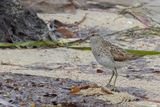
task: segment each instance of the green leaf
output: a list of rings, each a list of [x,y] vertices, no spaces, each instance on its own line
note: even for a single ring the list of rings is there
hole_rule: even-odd
[[[126,51],[130,52],[128,53],[133,53],[139,55],[156,55],[160,54],[160,52],[158,51],[153,51],[139,50],[134,50],[126,49]]]
[[[76,47],[72,46],[68,46],[70,47],[66,47],[68,48],[80,50],[86,50],[90,51],[91,49],[91,47],[80,47],[74,46]]]
[[[53,46],[51,47],[63,46],[63,43],[62,43],[58,41],[29,41],[25,42],[21,42],[9,43],[0,43],[0,47],[4,47],[2,48],[9,47],[21,47],[34,46]]]
[[[127,52],[139,55],[156,55],[160,54],[160,52],[158,51],[152,51],[140,50],[136,50],[126,49]],[[91,50],[91,48],[89,47],[77,47],[69,46],[71,47],[67,47],[69,48],[81,50]]]
[[[30,41],[24,42],[8,43],[0,43],[0,47],[6,48],[7,47],[20,47],[35,46],[39,46],[37,47],[41,46],[54,47],[65,47],[73,49],[84,50],[89,50],[90,52],[91,48],[92,47],[86,46],[80,46],[82,47],[78,46],[71,46],[75,43],[73,42],[64,42],[60,41],[56,40],[58,41]],[[140,50],[134,50],[126,49],[126,51],[130,52],[128,53],[133,53],[139,55],[156,55],[160,54],[160,52],[156,51],[152,51]]]

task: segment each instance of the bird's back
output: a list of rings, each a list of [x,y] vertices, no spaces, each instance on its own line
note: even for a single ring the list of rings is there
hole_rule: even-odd
[[[117,61],[121,61],[119,62],[129,60],[134,60],[142,56],[130,53],[123,49],[117,46],[112,44],[108,41],[103,40],[105,39],[100,39],[102,40],[102,45],[103,43],[104,47],[109,47],[109,50],[112,55],[114,60]]]
[[[103,53],[107,53],[105,54],[113,58],[114,61],[118,61],[120,62],[128,60],[134,60],[140,57],[141,57],[141,56],[130,53],[123,49],[117,46],[112,44],[108,41],[104,40],[103,37],[99,36],[96,36],[92,38],[91,41],[93,43],[90,43],[94,46],[90,46],[94,48],[92,49],[96,48],[95,51],[103,51]]]

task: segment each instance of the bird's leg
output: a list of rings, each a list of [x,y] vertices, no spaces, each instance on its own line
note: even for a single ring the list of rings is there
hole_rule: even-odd
[[[115,71],[113,70],[112,69],[112,74],[111,78],[110,78],[108,83],[107,86],[111,87],[111,84],[110,84],[114,75],[115,75]]]
[[[117,69],[115,68],[114,67],[115,77],[113,85],[113,90],[115,90],[115,86],[118,75]]]

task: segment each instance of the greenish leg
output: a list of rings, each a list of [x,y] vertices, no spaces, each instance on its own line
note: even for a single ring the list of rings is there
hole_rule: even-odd
[[[115,68],[114,67],[115,77],[114,83],[113,86],[114,91],[115,90],[115,86],[118,75],[117,69]]]
[[[107,85],[108,86],[110,86],[110,84],[112,80],[112,79],[115,74],[114,69],[112,72],[112,75]]]

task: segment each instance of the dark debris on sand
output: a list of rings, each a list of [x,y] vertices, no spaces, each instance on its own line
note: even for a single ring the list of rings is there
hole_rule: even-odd
[[[0,73],[0,99],[3,99],[9,103],[19,107],[28,107],[32,104],[39,105],[40,106],[35,106],[37,107],[41,107],[40,105],[41,105],[44,104],[61,105],[61,107],[108,107],[113,107],[113,105],[106,104],[108,103],[102,100],[94,99],[94,96],[85,96],[78,94],[74,94],[70,93],[70,87],[74,85],[78,85],[78,86],[86,84],[89,84],[89,82],[83,81],[74,81],[70,79],[57,79],[48,77],[36,76],[19,74],[5,73]],[[0,106],[1,107],[1,103]]]

